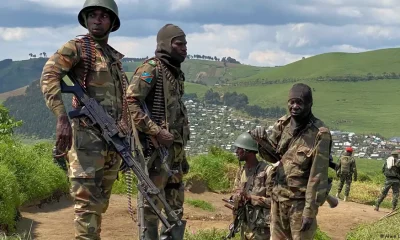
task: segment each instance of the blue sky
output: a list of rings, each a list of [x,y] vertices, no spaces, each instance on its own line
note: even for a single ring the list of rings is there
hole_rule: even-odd
[[[110,44],[128,57],[139,57],[152,56],[156,45],[155,36],[158,30],[166,23],[178,24],[187,34],[189,54],[202,54],[220,57],[231,56],[246,64],[261,66],[284,65],[302,58],[328,52],[357,52],[385,48],[398,47],[400,40],[400,0],[382,0],[378,1],[366,0],[255,0],[251,1],[237,0],[203,0],[199,1],[189,0],[117,0],[122,24],[120,30],[111,34]],[[64,43],[78,35],[87,32],[77,22],[77,14],[83,4],[84,0],[13,0],[0,6],[0,59],[9,58],[16,60],[27,59],[29,53],[37,54],[44,51],[50,56]]]

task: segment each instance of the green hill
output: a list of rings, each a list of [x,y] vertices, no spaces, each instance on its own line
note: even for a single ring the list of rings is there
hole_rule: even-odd
[[[11,59],[7,59],[0,61],[0,93],[11,91],[28,85],[40,77],[44,65],[47,59],[43,58],[34,58],[29,60],[17,61],[12,61]]]
[[[383,49],[358,53],[344,53],[340,52],[326,53],[300,60],[284,66],[265,69],[249,77],[236,80],[236,82],[245,82],[250,83],[257,80],[257,79],[276,80],[291,78],[298,78],[305,79],[310,78],[344,76],[352,75],[355,76],[365,76],[369,74],[375,75],[379,74],[382,75],[386,73],[388,75],[395,73],[397,76],[400,72],[398,67],[400,63],[400,48],[392,48],[390,49]]]
[[[239,64],[224,63],[218,61],[196,60],[186,60],[182,67],[186,77],[186,93],[195,93],[200,97],[204,96],[205,92],[211,88],[221,94],[228,92],[244,93],[248,96],[249,104],[255,104],[264,107],[277,106],[286,107],[287,93],[293,83],[301,81],[309,84],[314,90],[314,114],[323,120],[332,129],[352,131],[359,133],[378,133],[386,137],[400,136],[400,125],[396,118],[400,109],[397,105],[400,101],[400,71],[396,71],[400,61],[400,49],[394,48],[358,53],[326,53],[305,59],[280,67],[264,68]],[[14,105],[11,114],[25,114],[25,109],[28,114],[27,102],[32,102],[29,95],[13,97],[4,102],[6,106]],[[9,76],[18,76],[17,72],[12,72],[10,67],[16,68],[17,63],[20,69],[26,69],[25,64],[32,67],[39,58],[25,61],[15,62],[8,64]],[[140,63],[136,62],[125,62],[124,67],[129,77]],[[0,73],[4,73],[4,66],[0,63]],[[15,77],[14,82],[24,79]],[[189,82],[197,82],[202,84],[194,84]],[[39,72],[36,79],[40,77]],[[38,89],[36,94],[40,94]]]

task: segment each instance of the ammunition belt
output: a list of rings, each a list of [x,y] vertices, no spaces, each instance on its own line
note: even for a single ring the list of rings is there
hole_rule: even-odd
[[[91,38],[89,34],[83,36],[83,38],[77,40],[81,45],[81,56],[80,56],[83,61],[84,65],[84,72],[81,84],[85,90],[87,86],[87,77],[89,70],[93,70],[96,62],[95,41]],[[126,98],[126,91],[128,84],[128,80],[126,75],[123,70],[122,63],[118,61],[118,67],[121,72],[121,79],[119,79],[121,83],[122,93],[122,114],[121,121],[117,122],[120,131],[121,131],[125,134],[129,134],[132,128],[132,126],[129,115],[128,110],[128,106]],[[74,95],[72,101],[72,107],[76,109],[79,107],[79,103]]]
[[[168,72],[168,69],[163,65],[161,61],[156,58],[153,58],[157,64],[156,67],[157,76],[157,80],[154,91],[154,95],[150,119],[155,123],[162,128],[166,128],[166,120],[165,115],[166,111],[165,108],[164,83],[164,73]],[[145,156],[147,157],[151,156],[155,149],[155,148],[150,139],[150,136],[147,136],[146,138],[148,145],[147,151],[145,152]]]
[[[84,67],[84,71],[83,78],[81,82],[82,87],[86,90],[87,80],[87,75],[89,71],[94,69],[96,59],[95,50],[95,44],[93,39],[87,34],[82,38],[77,40],[81,45],[81,59],[83,59]],[[73,96],[72,101],[72,107],[76,109],[79,107],[79,103],[75,96]]]

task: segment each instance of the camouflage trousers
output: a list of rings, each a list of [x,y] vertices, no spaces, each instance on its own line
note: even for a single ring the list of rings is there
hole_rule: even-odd
[[[117,178],[121,161],[121,159],[117,153],[111,150],[109,146],[103,141],[98,132],[94,129],[77,126],[76,121],[73,121],[73,141],[71,149],[68,153],[69,167],[68,175],[71,183],[70,193],[74,200],[75,206],[74,205],[75,217],[74,221],[75,229],[75,239],[84,240],[99,240],[100,238],[102,215],[107,210],[113,184]]]
[[[170,206],[172,210],[178,210],[182,211],[178,214],[178,218],[181,219],[183,215],[184,191],[184,186],[182,181],[183,175],[181,163],[185,157],[185,153],[182,145],[178,143],[174,143],[168,150],[168,162],[171,170],[177,170],[179,172],[169,177],[168,174],[161,165],[161,161],[158,155],[148,165],[149,178],[152,180],[155,185],[161,192]],[[148,227],[144,238],[147,240],[159,239],[158,229],[159,219],[145,199],[144,201],[144,209],[145,227]],[[162,210],[163,206],[161,202],[159,202],[157,198],[153,198],[153,200],[158,209]],[[168,220],[172,225],[174,223],[168,215]],[[182,240],[172,236],[174,240]],[[161,232],[162,235],[163,230]]]
[[[343,187],[345,183],[345,189],[344,196],[349,196],[350,188],[352,181],[352,174],[341,174],[340,176],[340,180],[337,192],[340,194],[343,188]]]
[[[385,182],[380,195],[377,200],[376,205],[377,206],[379,206],[382,202],[391,188],[392,188],[393,193],[392,202],[392,207],[393,209],[397,207],[399,195],[400,181],[396,178],[386,178]]]
[[[293,240],[313,240],[315,233],[317,229],[317,222],[316,217],[314,220],[309,230],[300,233],[300,231],[302,224],[302,220],[303,210],[305,206],[305,200],[291,200],[283,202],[279,202],[271,199],[271,240],[280,240],[284,239]]]

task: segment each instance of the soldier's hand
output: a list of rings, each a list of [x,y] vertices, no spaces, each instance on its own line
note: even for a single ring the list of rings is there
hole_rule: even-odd
[[[302,225],[300,231],[305,231],[309,230],[314,220],[313,218],[306,217],[302,217]]]
[[[249,132],[252,137],[255,138],[261,139],[265,139],[267,138],[267,134],[266,129],[265,127],[258,127],[254,129]]]
[[[173,134],[172,134],[165,129],[162,129],[156,136],[158,142],[163,145],[167,147],[170,147],[173,143],[174,138]]]
[[[72,129],[67,115],[62,115],[57,118],[56,133],[56,145],[55,143],[58,152],[63,152],[67,151],[71,148],[72,142]]]
[[[189,171],[190,167],[186,157],[185,156],[182,162],[181,161],[181,166],[182,172],[183,174],[187,174]]]

